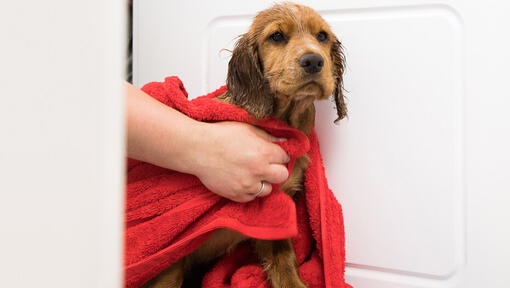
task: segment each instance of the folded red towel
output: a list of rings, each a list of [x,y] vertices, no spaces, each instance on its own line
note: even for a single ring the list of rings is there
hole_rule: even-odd
[[[178,110],[195,119],[202,121],[232,120],[252,123],[276,136],[289,139],[279,144],[292,157],[288,167],[291,171],[296,158],[307,152],[311,160],[305,175],[305,192],[298,195],[295,201],[280,190],[278,185],[273,185],[273,192],[268,196],[246,203],[236,203],[220,197],[206,189],[195,176],[165,169],[132,159],[128,160],[126,199],[125,264],[125,287],[138,287],[178,260],[198,247],[211,236],[214,230],[220,228],[229,228],[252,238],[267,239],[291,238],[298,259],[301,278],[310,287],[351,287],[344,282],[344,266],[345,260],[343,223],[341,207],[328,187],[315,131],[309,137],[275,118],[257,121],[243,109],[212,99],[226,91],[225,86],[207,95],[189,101],[182,83],[177,77],[167,77],[164,82],[154,82],[146,85],[141,89],[161,102]],[[240,245],[237,249],[222,258],[204,277],[201,287],[269,287],[265,274],[248,245]]]

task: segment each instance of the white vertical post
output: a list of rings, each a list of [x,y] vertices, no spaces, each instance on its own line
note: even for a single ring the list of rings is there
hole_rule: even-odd
[[[121,287],[124,131],[124,106],[122,94],[123,61],[125,53],[125,19],[126,1],[116,0],[61,1],[57,0],[3,1],[0,5],[0,230],[0,287]]]

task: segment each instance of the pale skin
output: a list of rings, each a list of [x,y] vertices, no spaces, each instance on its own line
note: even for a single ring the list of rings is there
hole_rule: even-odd
[[[289,177],[288,171],[284,165],[289,161],[289,156],[275,142],[284,140],[273,136],[251,125],[244,123],[227,121],[212,123],[199,122],[159,102],[130,84],[126,82],[127,152],[128,157],[150,163],[165,168],[197,176],[208,189],[221,196],[237,202],[247,202],[253,200],[261,187],[261,181],[265,181],[264,190],[256,197],[263,197],[271,194],[271,186],[267,183],[282,183]]]

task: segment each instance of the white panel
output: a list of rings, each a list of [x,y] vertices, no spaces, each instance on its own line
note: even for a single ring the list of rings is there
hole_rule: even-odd
[[[228,65],[235,42],[239,38],[237,37],[233,38],[232,35],[242,35],[247,31],[251,23],[252,17],[247,16],[243,17],[234,17],[219,17],[210,22],[207,27],[207,49],[207,73],[206,77],[207,83],[206,87],[208,91],[212,91],[222,85],[225,85],[226,73],[219,73],[218,71],[228,71]]]
[[[122,83],[125,44],[124,13],[127,2],[118,0],[63,1],[50,0],[46,1],[2,1],[0,5],[0,33],[2,40],[0,51],[0,228],[0,287],[121,287],[123,209],[124,112]]]
[[[317,126],[329,181],[334,192],[343,205],[346,228],[347,280],[358,288],[447,288],[510,287],[507,261],[510,257],[510,223],[510,198],[508,177],[510,154],[505,147],[510,146],[510,115],[506,113],[510,104],[507,69],[510,65],[510,40],[501,36],[510,22],[504,11],[509,11],[508,5],[497,1],[484,2],[447,0],[433,2],[423,0],[343,1],[300,1],[318,10],[331,25],[345,47],[347,67],[345,78],[350,118],[333,126],[334,112],[331,102],[318,103]],[[237,36],[245,32],[255,12],[271,5],[269,1],[253,1],[240,3],[232,0],[178,2],[155,0],[139,2],[135,40],[135,76],[138,85],[170,75],[180,75],[192,97],[208,92],[224,84],[230,52],[221,49],[232,49]]]
[[[353,267],[423,275],[423,277],[444,278],[454,273],[460,261],[463,246],[462,231],[463,220],[457,217],[462,205],[461,153],[462,147],[460,114],[463,108],[460,87],[461,72],[459,58],[462,52],[459,23],[454,14],[443,8],[420,7],[413,9],[382,9],[360,10],[327,14],[330,23],[346,45],[348,64],[346,79],[351,117],[337,128],[332,123],[335,117],[329,101],[318,108],[319,118],[317,124],[328,177],[333,190],[340,197],[348,215],[346,226],[352,227],[348,236],[349,262]]]

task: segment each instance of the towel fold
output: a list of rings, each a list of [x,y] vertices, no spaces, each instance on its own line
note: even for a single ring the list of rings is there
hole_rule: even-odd
[[[195,120],[212,122],[226,120],[246,122],[257,126],[278,137],[285,137],[287,141],[278,143],[291,157],[288,167],[290,173],[297,157],[307,153],[311,160],[305,173],[305,193],[299,193],[294,200],[279,189],[279,185],[273,185],[273,191],[269,196],[259,198],[247,203],[236,203],[210,192],[195,176],[166,169],[128,158],[126,195],[125,234],[125,286],[129,288],[140,286],[179,259],[196,249],[211,236],[215,229],[226,228],[237,231],[249,237],[268,240],[291,238],[298,261],[301,278],[308,287],[326,287],[345,288],[350,287],[344,280],[345,259],[343,221],[341,207],[328,187],[315,131],[308,137],[300,131],[275,118],[257,121],[242,108],[213,99],[226,91],[225,87],[190,101],[181,81],[176,77],[167,77],[164,82],[153,82],[144,86],[142,90],[159,101],[180,111]],[[232,252],[223,256],[205,275],[201,287],[240,287],[269,287],[266,275],[249,245],[241,244]]]

